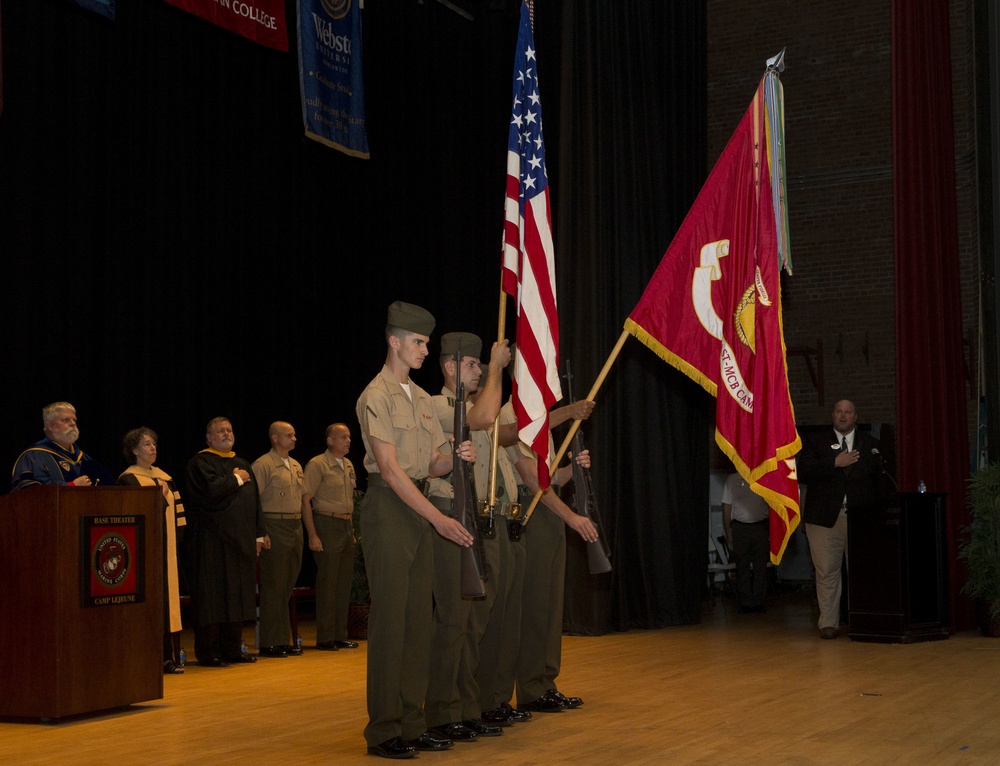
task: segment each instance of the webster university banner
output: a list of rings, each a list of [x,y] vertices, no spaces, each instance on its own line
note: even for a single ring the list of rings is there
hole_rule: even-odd
[[[288,51],[288,42],[284,0],[164,0],[168,3],[265,46],[284,51]]]
[[[75,4],[85,9],[102,15],[112,20],[115,19],[115,0],[70,0]]]
[[[625,327],[660,356],[699,383],[717,399],[716,440],[754,491],[763,496],[771,507],[771,558],[777,564],[799,520],[798,488],[793,459],[800,446],[788,388],[780,300],[780,255],[787,255],[787,237],[782,194],[771,194],[780,187],[782,158],[780,88],[776,73],[769,72],[667,251]]]
[[[300,0],[298,6],[300,84],[304,124],[306,136],[354,157],[370,158],[366,130],[364,89],[362,71],[362,34],[360,0]]]

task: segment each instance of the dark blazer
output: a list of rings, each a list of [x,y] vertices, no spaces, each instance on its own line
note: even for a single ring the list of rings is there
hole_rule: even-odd
[[[803,436],[803,447],[797,457],[797,472],[799,480],[807,486],[803,515],[804,522],[825,527],[833,527],[838,518],[843,499],[846,493],[848,512],[875,502],[879,499],[879,480],[882,466],[878,455],[872,452],[880,447],[878,440],[866,433],[855,430],[854,449],[860,453],[858,462],[847,468],[835,468],[835,460],[841,449],[832,426],[828,429]]]

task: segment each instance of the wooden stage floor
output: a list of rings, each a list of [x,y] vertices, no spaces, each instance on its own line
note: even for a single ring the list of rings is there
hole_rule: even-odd
[[[965,632],[947,640],[902,646],[819,640],[809,592],[791,592],[773,598],[765,615],[737,615],[729,597],[705,605],[702,625],[590,637],[565,637],[561,690],[586,699],[582,708],[557,714],[536,714],[533,721],[506,729],[503,736],[455,746],[450,752],[419,754],[419,763],[530,766],[534,764],[795,764],[1000,764],[1000,641]],[[358,650],[327,653],[307,649],[314,640],[314,625],[302,624],[307,651],[301,658],[261,659],[254,665],[217,669],[189,666],[186,675],[165,677],[164,699],[107,714],[58,724],[0,722],[0,764],[195,764],[374,764],[382,760],[365,755],[365,643]],[[185,631],[184,646],[191,651],[191,634]]]

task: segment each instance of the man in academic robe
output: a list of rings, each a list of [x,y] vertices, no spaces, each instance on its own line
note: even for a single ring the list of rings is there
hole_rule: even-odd
[[[67,402],[55,402],[43,408],[42,413],[45,438],[25,450],[16,460],[11,477],[11,490],[16,491],[26,487],[39,485],[92,486],[101,482],[114,484],[106,468],[95,462],[76,445],[79,435],[75,406]]]
[[[259,494],[248,462],[233,453],[235,438],[229,419],[218,417],[208,423],[206,435],[207,448],[192,457],[187,466],[187,501],[190,528],[193,534],[193,609],[196,657],[202,666],[224,667],[232,663],[252,663],[257,657],[241,652],[243,623],[255,620],[256,559],[261,550],[271,545],[264,532]]]

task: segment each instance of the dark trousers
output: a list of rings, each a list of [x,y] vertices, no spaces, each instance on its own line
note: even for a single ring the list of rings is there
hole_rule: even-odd
[[[215,659],[231,660],[241,655],[242,623],[213,623],[195,627],[195,656],[200,661],[207,661]]]
[[[370,482],[361,513],[361,538],[371,593],[368,630],[367,693],[369,721],[364,733],[368,745],[375,745],[398,736],[408,739],[417,739],[427,729],[423,706],[427,690],[433,617],[432,596],[434,531],[430,524],[411,509],[390,489]]]
[[[316,584],[316,613],[317,643],[347,639],[347,618],[355,559],[355,544],[351,520],[326,516],[316,513],[314,517],[315,528],[323,546],[323,552],[311,552],[317,565]]]
[[[523,539],[526,557],[525,570],[523,580],[519,654],[517,664],[517,703],[523,704],[534,700],[556,687],[555,680],[560,671],[566,548],[565,525],[556,515],[544,507],[539,506],[526,526]]]
[[[480,705],[482,713],[493,710],[502,703],[511,701],[514,695],[520,634],[522,603],[522,590],[525,566],[525,546],[523,540],[509,541],[505,518],[500,517],[497,526],[497,551],[499,560],[492,587],[495,591],[495,598],[491,608],[485,603],[474,606],[474,617],[486,622],[480,644],[480,658],[476,673],[477,682],[480,688]],[[488,593],[491,586],[488,580]]]
[[[271,541],[271,548],[262,550],[259,557],[260,577],[260,630],[259,641],[261,648],[296,644],[296,637],[291,635],[291,629],[288,604],[301,568],[303,544],[302,521],[265,518],[265,529]]]
[[[767,520],[757,523],[748,524],[734,520],[732,524],[733,552],[736,568],[736,581],[739,605],[749,607],[764,606],[767,586],[766,569],[770,554],[769,525]]]
[[[460,577],[462,549],[456,544],[435,533],[433,537],[434,561],[433,589],[434,605],[433,636],[430,651],[430,668],[424,712],[429,728],[463,720],[463,702],[461,688],[467,688],[470,678],[466,645],[473,601],[462,597]],[[454,518],[451,499],[431,496],[430,501],[443,513]]]

